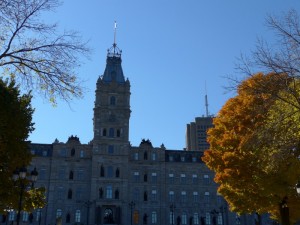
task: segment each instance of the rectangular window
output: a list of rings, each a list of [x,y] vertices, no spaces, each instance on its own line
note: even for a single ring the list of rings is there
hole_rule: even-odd
[[[184,184],[186,183],[186,175],[185,174],[181,174],[181,178],[180,176],[181,180],[181,183]]]
[[[182,215],[182,225],[187,225],[187,215],[188,214],[184,213]]]
[[[76,210],[75,217],[75,221],[76,223],[80,223],[81,221],[81,211],[80,210]]]
[[[62,210],[61,209],[57,209],[56,212],[56,218],[61,218],[62,216]]]
[[[84,170],[83,169],[79,169],[77,172],[77,179],[80,180],[84,180]]]
[[[28,212],[23,211],[22,214],[22,220],[23,222],[27,222],[28,220]]]
[[[169,182],[170,184],[174,184],[174,174],[169,174]]]
[[[192,162],[197,162],[197,158],[196,157],[192,157]]]
[[[204,203],[208,203],[207,204],[211,201],[210,200],[209,192],[205,192],[204,197]]]
[[[41,218],[42,214],[41,209],[37,209],[36,216],[36,222],[39,222]]]
[[[10,211],[9,214],[9,221],[14,221],[15,217],[15,211]]]
[[[182,202],[186,202],[187,200],[187,198],[186,191],[182,191],[181,194],[181,200]]]
[[[199,203],[199,197],[198,192],[193,192],[193,202],[197,203],[198,201]]]
[[[157,173],[152,173],[151,175],[152,183],[157,183]]]
[[[114,146],[113,145],[109,145],[108,148],[108,154],[113,154],[114,152]]]
[[[111,178],[112,176],[113,178],[113,167],[112,166],[108,166],[107,169],[107,177]]]
[[[194,223],[194,225],[198,225],[199,223],[199,214],[198,213],[194,213],[193,217]]]
[[[81,188],[77,188],[76,191],[76,200],[81,200],[82,198],[82,194],[83,192]]]
[[[57,198],[58,200],[62,200],[64,195],[64,191],[63,187],[58,187],[57,194]]]
[[[169,191],[169,200],[170,202],[174,202],[174,198],[175,200],[174,195],[174,191]]]
[[[84,151],[82,150],[80,150],[80,158],[83,158],[84,156]]]
[[[112,199],[112,186],[110,185],[109,184],[106,188],[106,198],[108,199]]]
[[[63,180],[67,179],[66,178],[66,168],[60,168],[58,172],[58,179]]]
[[[181,161],[184,162],[185,161],[185,157],[183,156],[181,156]]]
[[[218,225],[222,225],[223,224],[222,213],[219,212],[218,214],[217,221]]]
[[[152,190],[151,195],[152,201],[156,201],[157,199],[157,191],[156,190]]]
[[[153,224],[157,224],[157,214],[155,211],[151,213],[151,223]]]
[[[139,172],[134,172],[134,180],[135,182],[139,182],[140,178],[139,180]]]
[[[206,174],[203,176],[204,182],[205,183],[203,184],[208,185],[210,181],[209,180],[209,175]]]
[[[172,162],[174,161],[174,157],[173,156],[169,156],[169,161]]]
[[[66,157],[67,155],[67,150],[65,149],[61,149],[59,154],[61,155],[59,156]]]
[[[137,189],[134,189],[133,196],[134,201],[138,202],[140,199],[139,200],[140,193],[139,189],[135,188]]]
[[[198,183],[198,179],[196,174],[193,174],[192,177],[192,182],[193,184],[197,184]]]
[[[206,212],[205,216],[205,220],[206,224],[205,222],[206,225],[210,225],[211,223],[210,213],[208,212]]]
[[[134,153],[133,157],[134,155],[134,160],[139,160],[139,154],[137,153],[138,152]]]
[[[156,161],[157,157],[157,153],[152,153],[152,161]]]

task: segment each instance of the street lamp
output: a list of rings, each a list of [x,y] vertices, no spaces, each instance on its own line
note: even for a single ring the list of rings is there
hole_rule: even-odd
[[[19,197],[18,209],[17,218],[17,225],[19,225],[20,219],[20,213],[22,209],[22,203],[24,191],[26,187],[26,180],[27,170],[25,166],[21,167],[23,168],[17,169],[13,172],[13,179],[16,183],[17,180],[19,183],[20,190]],[[38,174],[38,173],[35,167],[34,169],[31,173],[31,177],[30,181],[32,184],[32,188],[34,187],[34,183],[36,182]]]
[[[176,208],[175,204],[172,203],[170,206],[171,218],[171,224],[174,225],[174,209]]]
[[[134,200],[133,202],[132,200],[129,204],[131,211],[131,225],[132,225],[132,224],[133,210],[135,206]]]

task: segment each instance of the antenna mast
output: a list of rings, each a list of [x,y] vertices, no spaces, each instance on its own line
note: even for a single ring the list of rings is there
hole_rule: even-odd
[[[115,20],[114,25],[114,41],[113,45],[114,49],[114,53],[115,55],[116,47],[116,32],[117,24]]]
[[[210,116],[209,115],[208,110],[208,100],[207,95],[206,84],[206,80],[205,83],[205,101],[206,113],[206,117]]]

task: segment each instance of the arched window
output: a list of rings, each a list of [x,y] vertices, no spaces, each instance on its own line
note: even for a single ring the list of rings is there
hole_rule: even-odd
[[[115,191],[115,199],[119,199],[119,193],[118,189],[116,190]]]
[[[33,221],[33,214],[31,212],[29,215],[29,222],[32,223]]]
[[[68,192],[68,199],[72,199],[72,189],[69,189]]]
[[[147,174],[144,174],[144,182],[147,182]]]
[[[72,170],[71,170],[69,174],[69,179],[72,180],[73,180],[74,174]]]
[[[66,223],[70,223],[70,219],[71,219],[70,213],[67,213],[66,218]]]
[[[104,177],[104,169],[103,165],[101,165],[100,172],[100,176],[103,177]]]
[[[109,137],[114,137],[114,128],[110,128],[109,131]]]
[[[116,100],[115,96],[111,96],[110,99],[110,105],[115,105],[116,104]]]
[[[75,154],[75,149],[73,147],[71,150],[71,156],[74,156]]]
[[[102,199],[103,197],[103,189],[101,188],[99,188],[99,198]]]
[[[148,215],[145,213],[143,216],[143,224],[147,224]]]
[[[148,155],[146,151],[144,153],[144,160],[147,160],[148,159]]]
[[[144,193],[144,201],[147,201],[148,200],[148,196],[146,190]]]
[[[105,128],[104,128],[102,132],[102,136],[106,136],[107,134],[107,132]]]
[[[120,137],[121,133],[119,129],[117,131],[117,137]]]
[[[117,178],[120,177],[120,172],[118,167],[116,170],[116,176]]]
[[[5,223],[7,219],[7,216],[6,215],[2,215],[2,223]]]

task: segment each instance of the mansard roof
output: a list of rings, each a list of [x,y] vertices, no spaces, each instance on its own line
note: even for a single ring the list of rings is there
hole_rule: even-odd
[[[109,83],[114,81],[121,84],[126,82],[125,81],[124,74],[123,75],[122,64],[121,66],[122,61],[121,57],[122,51],[117,47],[115,43],[114,43],[112,47],[109,49],[108,50],[106,62],[106,67],[103,75],[101,78],[102,81],[106,83]]]

